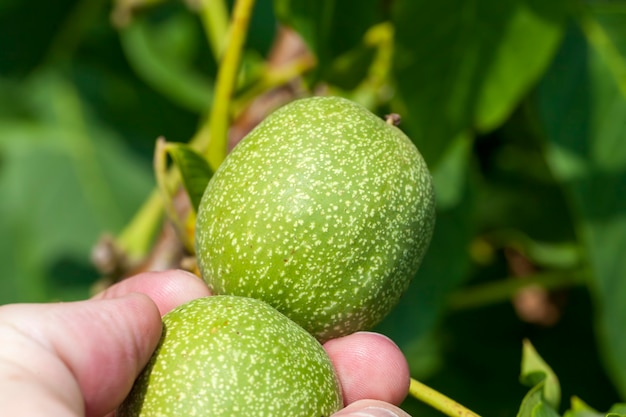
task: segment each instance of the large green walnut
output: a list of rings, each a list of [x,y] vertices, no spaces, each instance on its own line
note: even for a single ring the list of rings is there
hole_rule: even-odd
[[[403,132],[356,103],[337,97],[315,97],[295,101],[274,112],[240,142],[215,173],[204,194],[199,208],[196,227],[196,248],[198,263],[203,277],[214,293],[242,295],[264,300],[302,326],[322,341],[372,327],[393,308],[417,271],[431,238],[435,220],[433,187],[429,171],[417,148]]]
[[[164,331],[159,346],[135,383],[131,392],[117,412],[117,417],[216,417],[220,416],[255,417],[269,416],[278,417],[328,417],[342,407],[342,398],[339,384],[329,358],[319,342],[299,326],[261,300],[232,296],[214,296],[194,300],[166,314],[163,319]]]

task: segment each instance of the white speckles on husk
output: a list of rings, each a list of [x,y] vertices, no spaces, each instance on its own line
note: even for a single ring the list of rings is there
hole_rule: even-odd
[[[129,395],[117,412],[118,417],[327,417],[341,408],[343,404],[340,388],[331,363],[322,346],[309,334],[286,317],[262,301],[236,296],[215,296],[193,300],[163,316],[164,332],[159,347],[138,379]]]
[[[372,327],[391,310],[417,271],[429,243],[434,225],[434,198],[431,177],[424,161],[414,145],[401,131],[357,104],[338,97],[314,97],[293,102],[273,113],[244,139],[227,158],[210,181],[199,209],[196,230],[196,252],[202,275],[214,293],[239,295],[262,299],[278,309],[322,341]]]

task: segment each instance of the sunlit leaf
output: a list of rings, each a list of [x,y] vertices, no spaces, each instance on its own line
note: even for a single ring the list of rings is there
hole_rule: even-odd
[[[469,129],[490,130],[501,124],[540,76],[550,62],[562,35],[564,20],[567,10],[567,0],[550,1],[520,0],[455,1],[401,0],[393,3],[393,20],[396,26],[395,72],[397,79],[397,111],[403,115],[410,135],[422,149],[427,161],[436,161],[455,137]]]

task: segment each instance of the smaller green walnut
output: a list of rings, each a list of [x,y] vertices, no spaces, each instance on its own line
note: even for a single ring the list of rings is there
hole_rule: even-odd
[[[136,381],[129,395],[116,413],[117,417],[234,417],[326,417],[339,410],[343,404],[340,386],[329,358],[319,342],[299,326],[267,304],[259,300],[242,297],[224,295],[196,299],[172,311],[163,317],[164,330],[161,342],[150,361]]]

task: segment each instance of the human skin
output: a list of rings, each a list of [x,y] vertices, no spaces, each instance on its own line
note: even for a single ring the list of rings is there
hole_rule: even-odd
[[[206,285],[194,275],[181,271],[143,273],[118,283],[87,301],[41,304],[13,304],[0,306],[0,415],[19,417],[42,415],[61,417],[110,417],[131,389],[133,382],[147,362],[158,343],[162,331],[161,316],[179,305],[196,298],[210,295]],[[334,365],[343,390],[346,407],[334,416],[409,417],[397,406],[408,393],[409,375],[406,360],[395,344],[380,334],[363,332],[328,341],[324,346]]]

